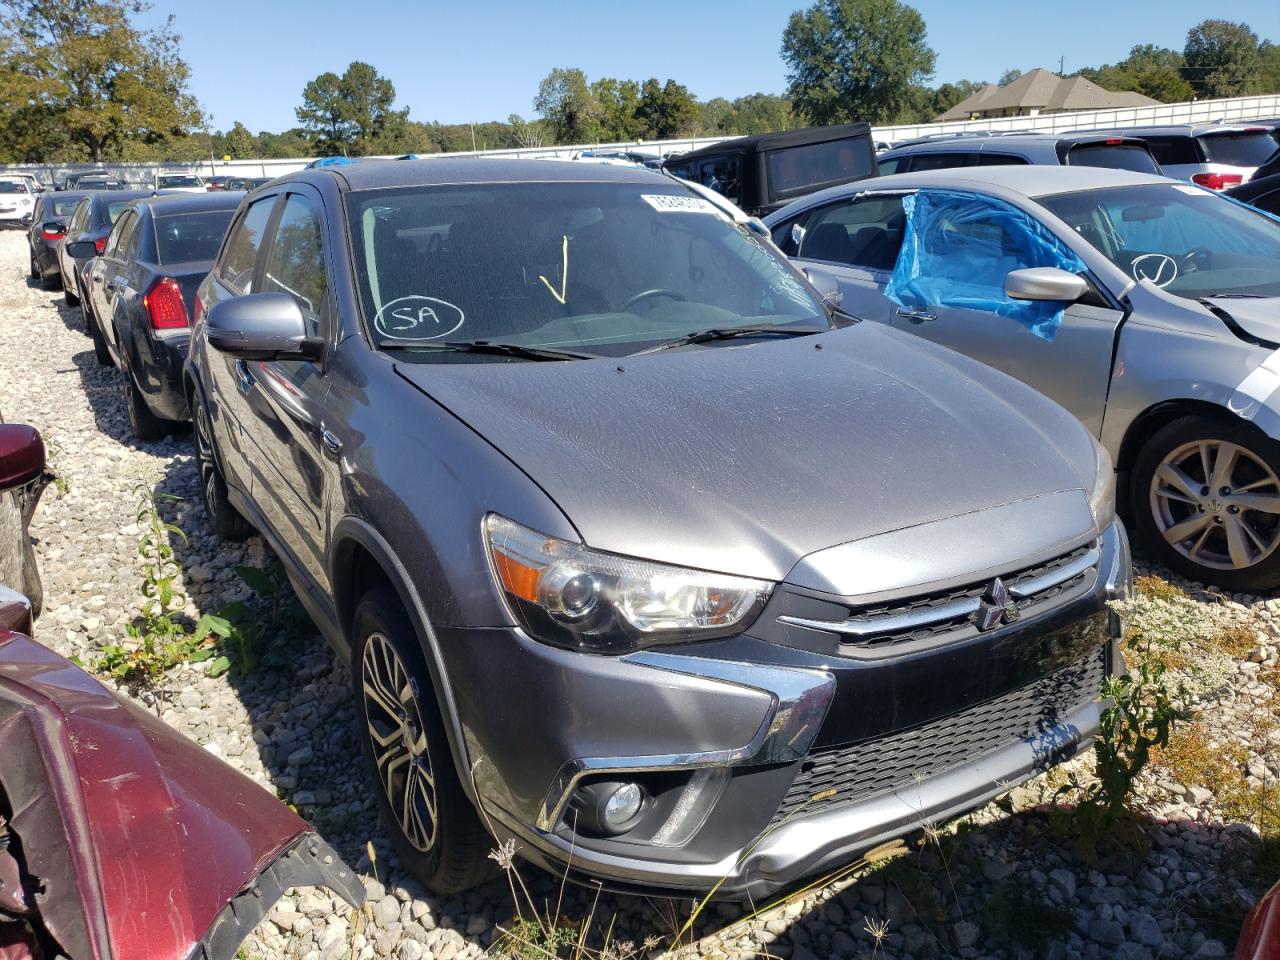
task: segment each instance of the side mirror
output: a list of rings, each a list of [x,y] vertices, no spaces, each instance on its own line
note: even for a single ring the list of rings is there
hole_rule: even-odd
[[[320,355],[322,340],[308,337],[301,308],[293,296],[280,292],[268,292],[237,297],[216,303],[209,309],[206,319],[206,335],[213,348],[238,358],[250,360],[313,359]]]
[[[803,272],[810,283],[818,292],[826,304],[833,307],[837,307],[843,302],[843,292],[838,281],[835,276],[823,270],[815,268],[805,268]]]
[[[89,259],[98,256],[98,251],[94,241],[86,240],[69,242],[66,246],[67,253],[72,257],[76,259]]]
[[[25,486],[43,476],[46,464],[45,448],[41,436],[37,430],[27,424],[0,424],[0,492]]]
[[[1085,279],[1060,268],[1052,267],[1017,269],[1007,275],[1005,283],[1005,294],[1012,299],[1034,301],[1054,301],[1072,303],[1082,298],[1089,291],[1089,284]]]
[[[20,221],[21,225],[25,227],[29,227],[32,222],[32,217],[31,213],[26,213],[21,216]]]

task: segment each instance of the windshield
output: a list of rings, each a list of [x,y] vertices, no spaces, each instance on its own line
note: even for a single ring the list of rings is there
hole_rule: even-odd
[[[12,181],[0,181],[0,194],[26,194],[29,192],[25,183]]]
[[[1192,299],[1220,294],[1235,295],[1280,296],[1280,223],[1202,188],[1179,184],[1153,184],[1095,190],[1040,198],[1040,203],[1062,219],[1134,280],[1148,280],[1172,294]]]
[[[459,357],[428,346],[431,340],[463,341],[486,340],[604,355],[624,355],[698,331],[761,323],[808,328],[831,326],[827,314],[780,257],[748,230],[734,225],[709,202],[669,183],[525,183],[448,187],[423,187],[351,193],[347,200],[363,308],[377,346],[428,344],[407,358],[436,361]]]
[[[1276,151],[1276,142],[1263,130],[1245,132],[1209,134],[1199,138],[1211,162],[1235,166],[1254,167],[1261,165]]]
[[[1146,147],[1135,144],[1100,144],[1083,144],[1072,147],[1065,158],[1068,165],[1097,167],[1126,170],[1160,176],[1161,171]]]
[[[165,264],[193,261],[211,261],[215,259],[234,211],[234,209],[156,217],[156,232],[158,251],[158,263]]]
[[[204,185],[200,179],[193,175],[159,175],[157,179],[159,188],[200,187]]]

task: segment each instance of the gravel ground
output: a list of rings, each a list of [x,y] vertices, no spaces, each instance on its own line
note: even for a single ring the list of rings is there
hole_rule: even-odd
[[[873,866],[753,917],[728,904],[709,907],[681,948],[687,954],[740,957],[764,954],[795,960],[860,957],[1225,957],[1241,915],[1259,894],[1257,819],[1244,815],[1220,776],[1186,763],[1143,775],[1132,856],[1089,860],[1076,852],[1043,803],[1067,777],[1061,770],[1019,789],[901,858]],[[134,443],[129,433],[118,371],[98,367],[78,312],[27,281],[25,238],[14,231],[0,236],[0,406],[8,420],[31,422],[42,431],[66,490],[49,490],[33,525],[45,583],[46,607],[36,635],[63,654],[89,658],[100,645],[119,640],[139,605],[136,508],[140,483],[179,498],[165,510],[190,538],[175,544],[192,618],[250,594],[231,568],[241,562],[263,567],[271,558],[259,538],[232,547],[210,537],[199,501],[189,432],[157,443]],[[489,950],[511,924],[515,907],[505,879],[452,901],[430,897],[399,869],[379,827],[359,753],[347,671],[317,637],[289,655],[286,667],[207,678],[201,665],[180,666],[141,701],[175,727],[299,809],[367,877],[368,907],[359,914],[320,891],[296,890],[254,931],[241,956],[277,958],[470,957]],[[1210,754],[1232,756],[1241,790],[1274,791],[1280,736],[1274,728],[1280,601],[1217,595],[1184,583],[1188,592],[1144,600],[1144,615],[1195,640],[1198,691]],[[593,915],[596,941],[613,924],[609,957],[647,956],[669,946],[691,904],[568,890],[560,913],[574,922]],[[535,901],[556,903],[558,883],[526,866],[521,872]],[[1233,625],[1244,639],[1227,653],[1213,646],[1214,632]],[[1087,777],[1090,761],[1080,760],[1066,773]]]

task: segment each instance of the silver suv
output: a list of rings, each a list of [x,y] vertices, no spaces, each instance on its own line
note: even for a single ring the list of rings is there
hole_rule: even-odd
[[[1102,167],[1154,174],[1162,172],[1143,141],[1137,136],[1085,134],[1056,135],[1018,132],[1006,134],[970,132],[966,133],[937,135],[898,145],[878,157],[879,174],[884,175],[971,166],[1052,165]]]
[[[1276,152],[1277,145],[1268,127],[1260,125],[1189,124],[1183,125],[1122,128],[1106,131],[1105,135],[1142,137],[1166,176],[1190,181],[1213,190],[1223,190],[1249,180],[1257,168]]]

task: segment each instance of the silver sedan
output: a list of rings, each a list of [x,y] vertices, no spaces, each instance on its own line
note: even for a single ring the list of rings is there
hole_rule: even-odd
[[[885,177],[834,188],[802,199],[766,218],[776,243],[794,259],[836,275],[848,313],[897,327],[969,355],[1035,387],[1074,412],[1108,449],[1116,465],[1119,496],[1138,540],[1153,557],[1188,576],[1236,590],[1271,590],[1280,584],[1280,222],[1198,186],[1117,170],[1027,166],[949,170]]]

